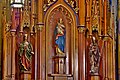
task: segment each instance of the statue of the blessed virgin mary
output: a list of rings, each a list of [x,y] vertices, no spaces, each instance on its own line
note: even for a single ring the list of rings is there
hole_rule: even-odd
[[[65,33],[66,35],[65,27],[63,23],[63,19],[61,18],[60,18],[56,26],[54,31],[55,39],[55,47],[56,55],[66,55],[64,54],[65,42]]]

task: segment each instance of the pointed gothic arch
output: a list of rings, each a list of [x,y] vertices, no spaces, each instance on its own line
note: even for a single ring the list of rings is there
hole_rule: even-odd
[[[57,2],[50,7],[47,11],[45,15],[44,21],[46,34],[45,36],[46,38],[45,42],[46,50],[46,56],[45,54],[46,58],[46,79],[49,79],[48,74],[52,73],[55,71],[51,68],[53,68],[52,61],[52,56],[54,56],[54,48],[53,44],[54,46],[53,40],[54,30],[57,23],[60,18],[64,19],[63,20],[63,24],[65,25],[66,31],[66,38],[65,43],[66,41],[65,46],[66,44],[65,49],[65,53],[67,58],[66,59],[66,68],[65,73],[68,74],[72,74],[77,80],[78,76],[75,74],[78,74],[77,68],[75,69],[74,67],[78,67],[78,63],[77,65],[78,59],[78,43],[77,45],[78,41],[77,36],[78,35],[77,30],[77,17],[75,13],[69,5],[68,7],[68,3],[67,5],[63,0],[58,0]]]

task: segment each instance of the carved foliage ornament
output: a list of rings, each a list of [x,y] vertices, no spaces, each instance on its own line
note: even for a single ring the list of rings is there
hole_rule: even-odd
[[[78,1],[76,0],[72,0],[68,1],[66,0],[71,7],[73,8],[76,13],[78,13],[79,10],[78,5]]]
[[[79,10],[78,5],[78,1],[76,0],[69,0],[71,1],[65,0],[73,9],[77,14]],[[53,4],[56,0],[47,0],[47,2],[45,2],[43,7],[44,11],[47,11],[48,7]]]
[[[25,5],[23,11],[23,18],[22,27],[29,27],[30,25],[30,7],[29,2],[30,1],[26,0]]]
[[[99,25],[99,20],[100,12],[99,5],[99,1],[97,0],[93,0],[92,5],[92,9],[91,7],[92,11],[91,9],[92,22],[92,29],[97,29],[98,31]]]
[[[85,32],[86,28],[85,30],[85,27],[78,27],[78,31],[81,33]]]
[[[10,31],[11,23],[9,21],[7,24],[6,22],[5,32],[6,32]]]
[[[47,2],[44,2],[43,8],[45,12],[46,10],[47,12],[48,7],[56,1],[57,0],[47,0]]]

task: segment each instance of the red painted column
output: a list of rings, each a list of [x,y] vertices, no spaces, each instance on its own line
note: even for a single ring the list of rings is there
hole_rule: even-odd
[[[79,30],[78,35],[78,80],[85,80],[85,64],[86,66],[85,61],[85,26],[78,26],[78,32]]]

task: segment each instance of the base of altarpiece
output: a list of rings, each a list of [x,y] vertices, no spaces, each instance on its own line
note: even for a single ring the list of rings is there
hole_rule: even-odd
[[[53,73],[56,74],[65,74],[66,72],[65,73],[66,69],[66,56],[54,56],[52,57],[53,69]]]
[[[89,75],[91,76],[91,80],[101,80],[100,77],[100,75]]]
[[[31,71],[25,71],[20,73],[21,77],[20,75],[20,80],[31,80]]]
[[[53,78],[53,80],[59,80],[57,79],[62,80],[74,80],[73,77],[73,75],[71,74],[48,74],[48,76]]]

